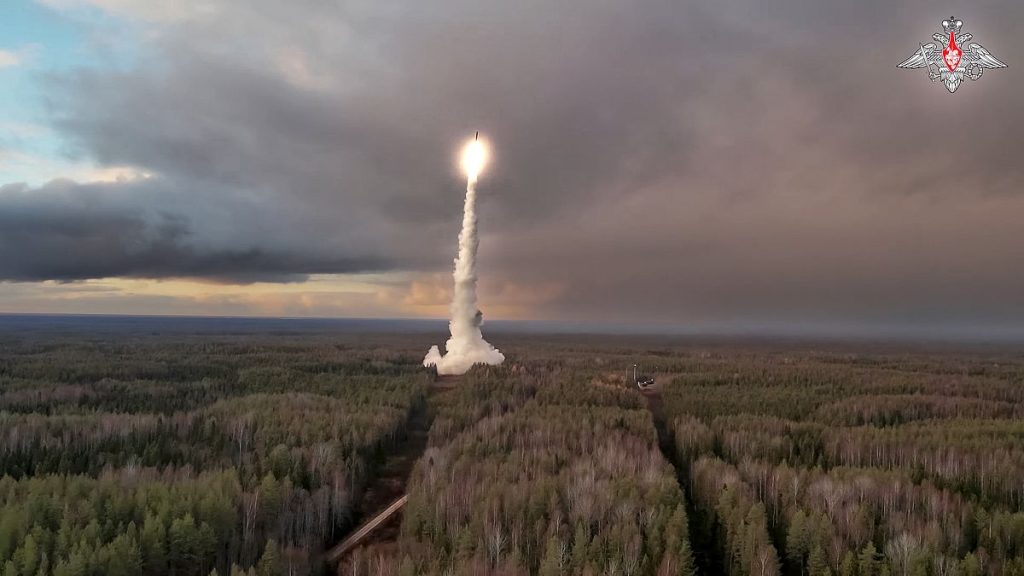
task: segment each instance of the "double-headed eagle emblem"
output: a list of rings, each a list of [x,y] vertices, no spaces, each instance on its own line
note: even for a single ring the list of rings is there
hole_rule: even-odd
[[[962,32],[963,21],[953,17],[942,21],[942,33],[933,34],[933,42],[919,45],[919,50],[897,67],[908,69],[927,68],[929,77],[932,81],[941,80],[950,93],[955,92],[965,77],[974,80],[980,79],[986,69],[1005,68],[1006,64],[997,59],[985,48],[979,44],[972,42],[973,34]]]

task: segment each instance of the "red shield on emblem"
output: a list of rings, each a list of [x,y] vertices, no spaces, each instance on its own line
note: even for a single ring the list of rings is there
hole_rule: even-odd
[[[942,51],[943,60],[947,67],[951,72],[955,71],[959,65],[962,57],[962,52],[956,43],[954,33],[951,32],[949,43]]]

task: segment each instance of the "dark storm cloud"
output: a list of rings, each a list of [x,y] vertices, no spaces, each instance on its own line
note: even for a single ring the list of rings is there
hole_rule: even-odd
[[[462,197],[452,147],[475,129],[493,137],[497,157],[482,186],[483,272],[538,283],[559,282],[562,296],[538,314],[703,323],[787,319],[797,322],[1024,322],[1018,299],[1024,276],[1008,263],[1021,256],[1014,215],[1024,211],[1018,141],[1024,124],[1017,100],[1024,83],[1013,67],[1024,55],[1014,24],[1024,18],[1024,5],[1009,0],[974,2],[962,17],[975,38],[1012,65],[950,95],[919,73],[894,68],[947,17],[930,2],[822,2],[813,0],[630,3],[586,0],[488,3],[462,0],[426,3],[216,2],[199,16],[157,25],[141,65],[129,71],[83,71],[56,76],[49,83],[54,122],[82,155],[111,165],[130,164],[155,173],[141,221],[133,183],[107,186],[104,219],[54,221],[46,230],[94,226],[77,245],[105,255],[74,259],[74,278],[118,274],[165,276],[299,275],[360,269],[444,270],[450,261]],[[4,251],[28,261],[46,245],[27,230],[3,236]],[[0,272],[6,278],[50,278],[51,268],[3,261]],[[105,247],[134,245],[141,234],[150,248],[137,251]],[[4,194],[0,206],[6,220],[10,202]]]
[[[145,278],[186,277],[245,283],[256,281],[302,281],[308,274],[323,271],[361,272],[394,266],[381,258],[362,256],[345,258],[311,249],[298,251],[241,240],[242,234],[236,234],[226,242],[204,240],[191,229],[192,223],[179,214],[160,210],[157,198],[168,192],[146,183],[81,185],[59,179],[32,191],[23,185],[0,186],[0,269],[6,279],[19,281],[50,280],[66,281],[110,277],[138,277]],[[120,194],[130,194],[130,203],[126,203]],[[116,195],[111,194],[111,187],[119,188]]]

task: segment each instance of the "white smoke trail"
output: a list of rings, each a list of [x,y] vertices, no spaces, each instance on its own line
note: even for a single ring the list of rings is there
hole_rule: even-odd
[[[476,153],[479,157],[464,162],[467,166],[468,177],[462,227],[459,237],[459,249],[454,268],[454,296],[451,304],[450,337],[446,344],[446,354],[442,355],[436,345],[431,347],[423,361],[425,367],[435,366],[439,375],[456,375],[463,374],[476,364],[498,365],[504,361],[504,355],[483,339],[481,331],[482,316],[477,307],[476,288],[477,284],[476,257],[479,240],[477,235],[476,190],[477,177],[483,162],[483,148],[475,141],[476,149],[467,149],[467,155]]]

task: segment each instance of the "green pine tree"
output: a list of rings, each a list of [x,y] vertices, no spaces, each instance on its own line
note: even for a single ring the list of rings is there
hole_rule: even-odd
[[[168,561],[175,574],[193,574],[200,561],[200,557],[197,553],[198,531],[194,519],[190,513],[185,516],[174,520],[168,532]]]
[[[840,569],[840,576],[858,576],[857,567],[857,559],[851,551],[847,551],[844,556]]]
[[[832,572],[829,566],[824,552],[820,545],[815,545],[808,558],[808,576],[832,576]]]
[[[143,573],[148,574],[162,574],[166,572],[167,561],[166,540],[166,530],[163,523],[154,515],[147,514],[141,534],[141,546],[143,561]]]
[[[808,550],[807,543],[806,516],[802,510],[798,510],[794,515],[787,532],[786,541],[786,557],[792,564],[801,566],[801,573]]]
[[[880,563],[877,551],[873,543],[869,541],[861,551],[858,560],[859,576],[880,576]]]
[[[30,533],[25,539],[20,548],[15,551],[14,558],[15,562],[18,566],[19,574],[30,576],[34,575],[38,567],[40,558],[40,552],[36,538]]]
[[[267,541],[265,548],[257,565],[257,576],[279,576],[282,572],[283,566],[279,549],[275,540],[272,539]]]
[[[964,576],[981,576],[981,566],[977,556],[973,553],[968,553],[964,559],[962,567]]]
[[[696,573],[695,561],[690,543],[688,540],[684,540],[680,548],[678,575],[681,576],[694,576]]]
[[[547,542],[543,559],[540,566],[539,572],[539,576],[558,576],[563,573],[562,567],[561,544],[555,536],[552,536]]]
[[[578,523],[576,529],[574,537],[572,550],[573,564],[576,571],[580,571],[587,565],[589,558],[588,550],[589,536],[585,528],[582,523]]]
[[[116,537],[107,547],[108,558],[105,572],[105,576],[132,576],[141,573],[143,564],[138,545],[127,536],[122,534]]]
[[[463,560],[467,560],[473,557],[476,545],[476,543],[469,527],[467,527],[462,529],[458,537],[457,552],[458,559]]]

